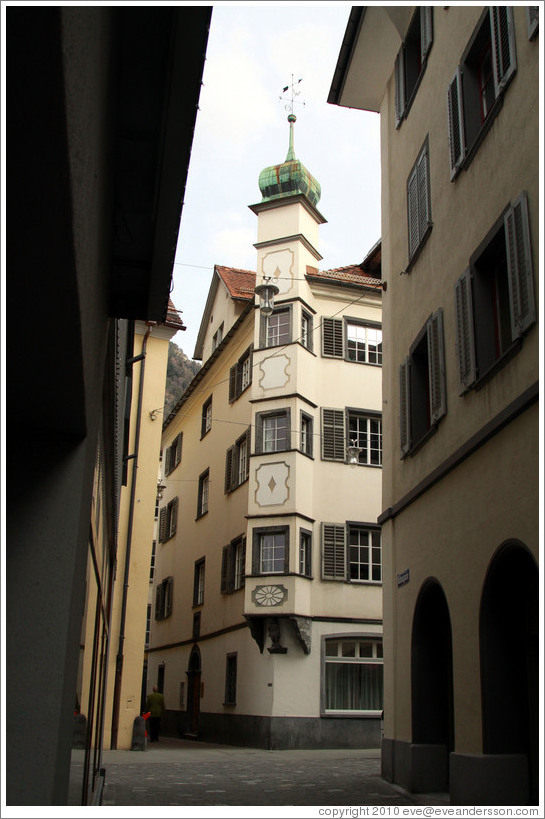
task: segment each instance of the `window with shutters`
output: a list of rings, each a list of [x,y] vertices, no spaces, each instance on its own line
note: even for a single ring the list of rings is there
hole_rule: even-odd
[[[322,320],[322,356],[343,359],[351,362],[376,365],[382,365],[382,331],[380,323],[364,322],[349,318],[331,318],[327,317]]]
[[[169,475],[177,467],[181,460],[182,450],[182,445],[183,433],[179,433],[174,439],[171,445],[165,450],[165,464],[164,468],[165,472],[165,476]]]
[[[409,264],[413,263],[420,252],[432,228],[431,213],[429,169],[429,156],[428,137],[425,142],[409,175],[407,182],[407,204]]]
[[[236,364],[230,369],[229,390],[229,402],[231,403],[238,399],[252,382],[252,347],[250,346],[243,354]]]
[[[164,619],[170,615],[172,611],[173,593],[173,577],[167,577],[156,587],[155,606],[155,620],[160,620]]]
[[[201,424],[201,439],[210,431],[212,424],[212,397],[211,395],[203,405],[202,409]]]
[[[260,347],[270,347],[288,344],[292,342],[292,308],[290,304],[282,307],[276,308],[270,316],[261,315],[260,336]]]
[[[290,428],[291,418],[291,413],[290,409],[280,411],[257,413],[256,418],[255,432],[256,436],[255,447],[256,453],[262,454],[272,452],[287,451],[291,446],[291,432]]]
[[[347,462],[347,446],[354,446],[360,449],[358,460],[359,464],[367,466],[382,466],[382,419],[380,413],[370,412],[362,409],[352,408],[338,409],[322,408],[322,459],[343,462]]]
[[[322,523],[322,579],[350,582],[382,583],[382,566],[381,535],[380,528],[369,524],[351,522],[346,524]]]
[[[323,659],[324,697],[322,712],[324,716],[340,716],[355,715],[380,716],[383,708],[383,648],[381,639],[354,634],[323,638],[324,642],[322,654]]]
[[[457,352],[461,393],[480,384],[503,366],[520,347],[523,336],[535,324],[536,316],[527,195],[523,192],[505,211],[471,258],[469,266],[455,285],[455,299],[457,326]]]
[[[421,6],[417,9],[411,21],[405,39],[397,56],[395,66],[395,105],[396,127],[400,126],[403,119],[407,116],[425,70],[429,53],[433,42],[433,8]]]
[[[411,347],[409,354],[400,367],[400,436],[402,457],[412,453],[434,432],[440,420],[446,414],[446,390],[443,321],[442,309],[438,309],[428,320]]]
[[[245,567],[246,545],[246,537],[242,535],[233,540],[227,546],[223,547],[222,554],[221,577],[221,593],[230,594],[243,588],[245,583]]]
[[[289,527],[284,526],[270,527],[257,528],[253,530],[252,573],[256,575],[275,574],[286,574],[289,570]]]
[[[207,470],[199,476],[198,491],[197,518],[200,518],[208,512],[209,504],[209,470]]]
[[[231,653],[226,655],[225,693],[224,705],[236,705],[237,672],[237,653]]]
[[[178,497],[175,497],[165,506],[161,508],[159,515],[159,541],[163,543],[167,541],[176,534],[177,526],[178,504]]]
[[[202,558],[195,562],[194,575],[193,600],[193,607],[204,604],[205,573],[205,558]]]
[[[300,529],[299,552],[299,559],[298,570],[300,575],[307,577],[312,577],[312,532],[304,529]]]
[[[484,11],[465,51],[447,90],[448,127],[451,180],[456,177],[461,168],[468,165],[501,106],[504,93],[517,69],[512,8],[508,6],[489,7]]]
[[[250,428],[249,426],[244,435],[239,438],[234,445],[227,450],[226,455],[225,484],[225,493],[229,493],[235,490],[248,479],[249,471]]]

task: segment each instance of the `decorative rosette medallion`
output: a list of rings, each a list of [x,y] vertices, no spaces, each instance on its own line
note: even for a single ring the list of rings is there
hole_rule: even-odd
[[[256,606],[263,607],[272,607],[281,605],[288,598],[288,590],[282,585],[263,585],[261,586],[256,586],[251,595],[252,600]]]

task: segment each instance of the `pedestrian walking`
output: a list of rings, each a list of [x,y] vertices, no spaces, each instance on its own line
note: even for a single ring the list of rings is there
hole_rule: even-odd
[[[159,692],[158,686],[154,685],[152,693],[148,694],[146,702],[146,708],[150,713],[149,721],[150,725],[150,742],[158,742],[161,725],[161,719],[164,715],[166,711],[166,706],[163,694]]]

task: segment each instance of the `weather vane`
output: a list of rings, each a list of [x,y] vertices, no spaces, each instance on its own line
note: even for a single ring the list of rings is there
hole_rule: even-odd
[[[294,111],[294,105],[296,102],[299,104],[305,105],[304,101],[295,100],[295,97],[299,96],[301,92],[295,89],[302,82],[302,78],[294,81],[292,73],[292,80],[291,85],[287,85],[283,88],[282,93],[279,98],[284,104],[285,109],[291,114],[293,115]],[[285,95],[291,88],[291,100]]]

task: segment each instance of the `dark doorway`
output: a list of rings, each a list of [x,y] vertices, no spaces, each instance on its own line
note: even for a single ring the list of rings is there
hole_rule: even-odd
[[[187,713],[186,734],[193,736],[197,736],[198,732],[198,724],[200,708],[201,682],[201,661],[200,652],[197,646],[193,646],[189,661],[187,674],[188,680]]]
[[[483,739],[483,752],[491,754],[524,754],[528,757],[529,780],[531,804],[537,804],[538,797],[539,711],[538,693],[539,673],[539,598],[537,565],[528,550],[521,543],[508,543],[500,548],[491,562],[483,587],[480,615],[480,643]]]
[[[160,693],[164,693],[165,666],[161,664],[158,668],[157,686]]]
[[[411,669],[412,699],[412,742],[418,744],[444,745],[449,753],[454,749],[454,725],[451,624],[447,602],[440,584],[435,579],[430,579],[423,585],[416,603],[413,620]]]

